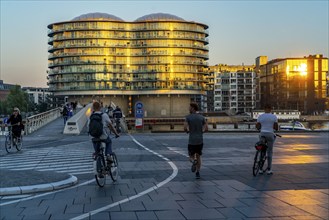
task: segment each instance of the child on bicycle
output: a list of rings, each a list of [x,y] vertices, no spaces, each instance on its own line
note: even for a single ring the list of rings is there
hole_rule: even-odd
[[[277,116],[271,113],[272,109],[271,105],[267,104],[266,104],[264,109],[265,113],[260,115],[257,120],[256,127],[260,132],[259,138],[264,137],[265,137],[267,141],[268,148],[267,149],[267,157],[268,165],[267,174],[269,175],[273,174],[272,167],[273,145],[274,147],[275,137],[276,137],[273,130],[278,131],[279,126],[278,125],[278,121]],[[260,170],[260,174],[261,173],[265,172],[262,170]]]

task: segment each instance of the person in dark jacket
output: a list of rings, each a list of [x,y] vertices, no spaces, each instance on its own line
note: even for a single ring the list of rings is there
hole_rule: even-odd
[[[15,106],[13,113],[7,121],[7,124],[10,124],[12,127],[12,132],[14,136],[14,139],[16,136],[16,138],[21,136],[22,130],[24,130],[24,126],[22,122],[22,118],[20,114],[20,110],[16,107]]]
[[[63,107],[62,114],[64,120],[64,124],[65,126],[68,118],[68,108],[65,104]]]

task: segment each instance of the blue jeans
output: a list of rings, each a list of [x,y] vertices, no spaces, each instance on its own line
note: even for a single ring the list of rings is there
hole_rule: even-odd
[[[112,142],[110,138],[111,137],[107,137],[107,139],[101,141],[104,142],[106,146],[105,149],[105,154],[107,155],[112,154]],[[100,144],[102,143],[98,142],[93,142],[93,145],[95,152],[98,152],[100,147]]]

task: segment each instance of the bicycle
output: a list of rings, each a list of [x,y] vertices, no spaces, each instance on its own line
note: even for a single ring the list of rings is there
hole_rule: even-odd
[[[96,182],[97,183],[99,187],[103,187],[106,183],[106,176],[110,175],[111,178],[114,183],[117,180],[118,176],[118,162],[116,154],[113,151],[110,155],[112,161],[108,164],[105,153],[105,143],[101,140],[97,138],[93,138],[93,140],[92,141],[100,144],[100,147],[98,152],[96,152],[94,159],[94,170]]]
[[[5,134],[5,148],[8,154],[9,153],[13,152],[13,150],[15,147],[17,151],[21,151],[23,143],[22,144],[23,139],[21,134],[19,137],[15,136],[13,132],[12,131],[12,126],[14,125],[8,125],[8,130]]]
[[[263,170],[263,167],[267,159],[267,151],[268,147],[266,138],[263,136],[261,136],[259,141],[255,144],[256,152],[254,159],[253,170],[253,176],[257,176],[257,175],[259,172],[259,170]],[[281,135],[275,134],[275,136],[282,137]]]

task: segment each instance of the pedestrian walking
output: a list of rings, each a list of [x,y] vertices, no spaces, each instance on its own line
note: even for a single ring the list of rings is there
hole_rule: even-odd
[[[188,145],[188,149],[189,159],[192,164],[191,171],[196,173],[196,178],[198,179],[200,178],[201,158],[203,147],[203,133],[207,131],[208,130],[208,126],[206,120],[204,116],[198,113],[199,109],[198,105],[195,103],[190,103],[189,110],[190,114],[185,117],[184,127],[184,131],[188,133],[189,134]]]
[[[65,126],[68,118],[68,109],[66,105],[63,106],[62,115],[64,120],[64,124]]]

